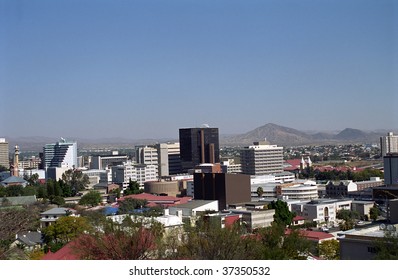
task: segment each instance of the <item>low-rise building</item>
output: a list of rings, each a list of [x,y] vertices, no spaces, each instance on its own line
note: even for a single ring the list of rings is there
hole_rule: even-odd
[[[188,202],[187,203],[178,205],[170,206],[169,208],[170,214],[171,214],[175,215],[178,211],[182,211],[182,216],[185,217],[193,217],[198,216],[196,215],[200,213],[211,212],[218,212],[219,210],[218,205],[218,201],[216,200],[192,200]]]
[[[39,215],[41,216],[40,221],[41,228],[44,228],[49,226],[56,222],[60,217],[71,216],[76,216],[76,210],[68,208],[60,207],[56,208],[53,208],[44,212],[43,212]]]
[[[337,212],[343,209],[347,210],[351,210],[351,206],[352,200],[344,199],[340,200],[332,199],[319,199],[315,200],[312,200],[308,202],[302,201],[304,202],[291,203],[291,211],[295,212],[296,214],[304,217],[308,221],[315,221],[319,223],[334,223],[336,220],[336,216]]]
[[[338,238],[340,245],[340,260],[374,260],[377,255],[377,245],[380,240],[385,236],[386,232],[390,231],[391,233],[396,234],[396,225],[388,224],[390,225],[380,224],[372,227],[368,227],[361,229],[354,229],[344,232],[340,233]]]
[[[355,183],[351,180],[344,180],[342,181],[329,181],[326,185],[326,193],[327,197],[332,198],[338,198],[347,197],[349,193],[349,192],[353,192],[358,190],[357,184]]]

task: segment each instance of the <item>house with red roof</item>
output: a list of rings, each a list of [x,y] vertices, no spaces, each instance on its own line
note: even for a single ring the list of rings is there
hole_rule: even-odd
[[[293,226],[303,225],[304,224],[306,219],[302,216],[295,216],[293,219]]]
[[[326,232],[320,231],[300,230],[299,231],[301,236],[302,236],[308,240],[312,241],[318,244],[324,241],[329,240],[335,240],[336,238],[334,235]],[[285,231],[285,235],[289,235],[292,231],[291,229],[286,229]]]
[[[73,247],[75,243],[75,241],[73,241],[68,243],[60,249],[54,253],[50,251],[46,254],[43,256],[42,260],[78,260],[80,259],[78,254],[73,249]]]

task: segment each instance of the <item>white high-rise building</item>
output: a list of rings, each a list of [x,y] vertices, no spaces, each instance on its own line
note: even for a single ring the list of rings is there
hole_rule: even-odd
[[[393,132],[390,132],[386,135],[388,136],[384,136],[380,137],[380,141],[381,155],[383,157],[390,153],[398,153],[398,135],[394,135]]]
[[[76,168],[78,167],[77,156],[77,142],[67,142],[65,139],[61,138],[61,141],[56,143],[50,144],[46,144],[43,149],[44,163],[44,168],[46,169],[49,167],[59,167],[69,169]]]
[[[245,147],[240,151],[241,165],[241,169],[243,174],[254,175],[264,175],[283,172],[283,147],[279,147],[276,145],[270,145],[265,142],[254,142],[252,146]]]
[[[0,138],[0,165],[1,165],[8,169],[10,167],[9,154],[9,144],[6,140],[5,138]]]
[[[157,178],[159,177],[159,155],[158,150],[156,147],[152,146],[136,146],[135,149],[135,158],[137,163],[143,165],[150,165],[155,166],[156,179]]]

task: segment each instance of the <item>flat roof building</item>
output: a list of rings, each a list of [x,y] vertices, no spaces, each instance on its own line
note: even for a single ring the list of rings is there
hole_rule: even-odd
[[[183,128],[179,129],[180,154],[182,169],[183,172],[187,172],[189,170],[202,163],[220,163],[219,136],[219,132],[218,128],[203,127],[201,128]]]
[[[243,174],[256,175],[264,175],[283,172],[283,147],[279,147],[276,145],[269,145],[264,142],[254,142],[252,146],[245,147],[240,151],[241,165],[241,169]]]
[[[5,138],[0,138],[0,165],[3,166],[8,169],[10,167],[9,154],[9,144],[6,140]]]

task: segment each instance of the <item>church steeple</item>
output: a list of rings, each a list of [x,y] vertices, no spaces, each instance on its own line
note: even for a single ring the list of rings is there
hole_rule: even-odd
[[[14,155],[14,159],[13,163],[12,174],[13,176],[17,176],[18,178],[19,174],[19,167],[18,169],[19,161],[19,146],[15,146]]]

